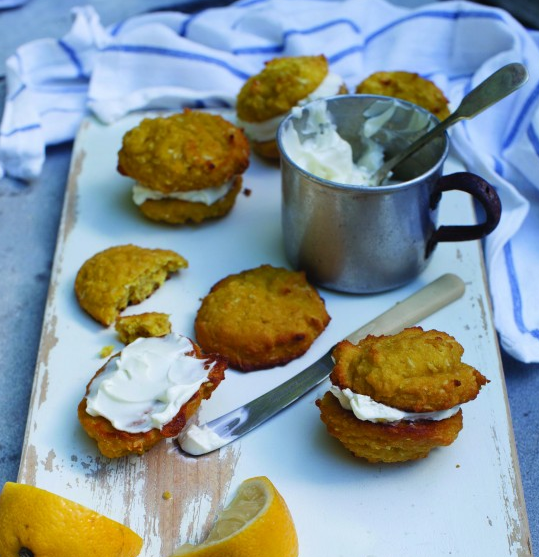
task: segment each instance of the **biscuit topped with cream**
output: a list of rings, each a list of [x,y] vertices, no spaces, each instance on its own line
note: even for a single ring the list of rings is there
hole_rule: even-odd
[[[452,444],[462,427],[462,414],[461,405],[476,398],[480,390],[488,381],[479,371],[461,361],[464,349],[455,339],[446,333],[434,330],[425,331],[420,327],[413,327],[391,336],[368,336],[355,345],[345,340],[338,344],[333,353],[335,366],[330,376],[332,384],[330,391],[317,401],[322,420],[326,425],[330,434],[336,437],[355,455],[373,462],[396,462],[424,458],[434,447]]]
[[[195,343],[185,336],[173,332],[162,337],[139,338],[124,348],[120,353],[115,355],[94,375],[78,408],[79,421],[89,436],[96,440],[101,453],[111,459],[129,454],[143,454],[162,439],[177,436],[191,416],[195,413],[203,399],[208,399],[224,377],[226,366],[224,359],[216,355],[205,355]]]

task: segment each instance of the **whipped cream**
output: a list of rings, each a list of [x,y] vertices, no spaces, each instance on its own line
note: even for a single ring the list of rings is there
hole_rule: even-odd
[[[384,151],[382,146],[370,138],[392,116],[392,109],[367,119],[363,131],[364,139],[363,143],[364,149],[359,159],[354,162],[352,146],[340,136],[335,125],[332,121],[325,100],[320,100],[304,108],[295,108],[292,112],[293,117],[300,118],[306,109],[307,119],[300,137],[291,120],[283,131],[282,142],[288,156],[301,168],[320,178],[347,185],[375,185],[374,176],[377,169],[384,163]]]
[[[317,88],[306,97],[298,102],[299,106],[302,106],[316,100],[337,95],[343,84],[342,78],[337,74],[329,72]]]
[[[377,402],[368,396],[355,393],[348,388],[341,390],[338,386],[332,385],[329,390],[338,400],[342,407],[353,412],[356,418],[363,421],[378,422],[395,422],[403,420],[409,421],[428,420],[440,421],[451,417],[459,411],[460,406],[456,406],[447,410],[430,412],[422,412],[416,413],[403,411]]]
[[[260,142],[269,141],[275,138],[278,127],[287,114],[286,113],[261,122],[248,122],[238,119],[237,125],[242,128],[247,136],[252,140]],[[314,100],[337,95],[343,83],[342,79],[339,75],[329,72],[324,79],[316,89],[298,103],[300,107]]]
[[[287,114],[279,115],[261,122],[248,122],[238,119],[238,126],[242,128],[248,138],[254,141],[261,142],[269,141],[275,138],[278,127],[286,115]]]
[[[166,193],[150,189],[138,182],[133,185],[133,200],[136,205],[141,205],[148,200],[155,200],[174,199],[189,202],[203,203],[208,206],[213,204],[227,195],[234,185],[235,178],[220,186],[197,190],[181,191]]]
[[[201,426],[195,424],[191,424],[187,427],[183,429],[178,438],[181,448],[187,453],[195,456],[207,453],[220,448],[226,444],[228,441],[222,438],[205,424]]]
[[[86,400],[88,414],[95,416],[102,416],[111,422],[116,429],[132,433],[140,433],[155,429],[160,429],[174,418],[181,408],[198,390],[207,379],[213,365],[208,365],[207,361],[187,354],[193,351],[193,344],[188,338],[176,333],[171,333],[163,337],[140,338],[125,347],[120,354],[111,358],[107,363],[104,370],[92,381]]]

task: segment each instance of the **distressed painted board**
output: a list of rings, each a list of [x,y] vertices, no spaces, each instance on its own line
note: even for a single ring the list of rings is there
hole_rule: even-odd
[[[485,281],[479,242],[440,245],[428,269],[410,285],[388,293],[366,296],[321,291],[333,320],[305,356],[283,367],[245,374],[229,370],[223,383],[201,409],[200,421],[213,418],[267,391],[313,362],[343,337],[441,274],[451,272],[460,275],[467,285],[464,297],[421,323],[422,327],[441,329],[455,336],[465,349],[464,360],[484,373],[491,380],[476,400],[464,406],[464,428],[453,446],[433,451],[424,461],[389,466],[369,465],[351,456],[325,431],[314,402],[328,387],[324,383],[280,414],[235,443],[209,455],[195,458],[182,454],[175,441],[165,441],[144,456],[112,460],[102,457],[77,422],[76,409],[87,383],[103,362],[97,355],[106,344],[121,348],[112,328],[106,329],[81,312],[72,289],[77,270],[88,257],[107,247],[126,243],[173,249],[188,259],[190,268],[173,277],[149,299],[125,312],[162,311],[170,313],[174,331],[193,337],[193,321],[201,299],[215,282],[226,275],[266,263],[286,267],[280,228],[280,178],[278,168],[253,158],[235,207],[228,217],[196,227],[175,228],[145,221],[130,200],[130,181],[116,173],[116,156],[124,132],[136,124],[141,115],[132,115],[108,128],[90,119],[83,124],[75,145],[41,341],[19,480],[66,496],[130,526],[145,539],[143,557],[166,557],[181,543],[202,541],[220,508],[229,501],[239,483],[251,476],[267,475],[284,496],[295,519],[302,557],[374,556],[381,557],[487,556],[499,557],[531,555],[528,526],[502,370]],[[440,221],[446,224],[474,222],[472,203],[463,193],[443,196]],[[447,171],[462,169],[452,158],[446,166]],[[167,501],[162,496],[166,490],[174,496]]]

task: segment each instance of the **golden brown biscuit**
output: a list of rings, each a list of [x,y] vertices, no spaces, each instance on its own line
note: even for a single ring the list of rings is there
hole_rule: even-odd
[[[416,104],[424,108],[442,120],[448,117],[450,113],[448,105],[448,101],[441,90],[431,81],[422,77],[416,73],[401,71],[395,71],[389,72],[381,71],[375,73],[368,77],[356,87],[356,93],[361,94],[374,94],[399,98]]]
[[[116,458],[130,454],[143,454],[163,439],[177,436],[191,416],[197,411],[203,399],[208,399],[224,377],[224,373],[227,367],[224,359],[216,355],[205,355],[196,344],[192,342],[193,350],[190,354],[198,359],[205,361],[208,371],[208,380],[202,384],[196,393],[183,405],[171,421],[164,425],[162,429],[153,428],[148,431],[139,433],[132,433],[116,429],[109,420],[102,416],[93,416],[87,413],[87,399],[92,383],[105,369],[107,364],[100,368],[88,384],[85,396],[78,405],[78,417],[81,424],[88,435],[97,442],[98,448],[103,455],[110,458]],[[117,358],[118,354],[111,358]]]
[[[243,173],[248,167],[249,145],[242,131],[230,122],[218,115],[200,111],[184,110],[186,111],[166,117],[146,118],[136,127],[126,133],[123,138],[122,147],[118,155],[118,169],[120,173],[131,177],[148,187],[164,193],[195,190],[211,187],[217,187]]]
[[[325,424],[330,434],[335,437],[353,454],[370,462],[400,462],[425,458],[433,448],[450,445],[457,437],[462,427],[462,409],[451,417],[444,420],[401,421],[394,423],[374,423],[356,419],[352,412],[342,408],[336,397],[328,391],[322,398],[316,401],[321,413],[321,419]]]
[[[252,140],[252,147],[254,152],[261,157],[274,161],[278,161],[280,157],[280,153],[278,145],[276,139],[265,141],[258,141]]]
[[[163,336],[171,332],[171,325],[168,314],[153,312],[139,314],[121,317],[118,317],[115,324],[115,329],[119,336],[120,341],[128,345],[138,338],[158,337]]]
[[[267,61],[261,72],[249,78],[242,87],[238,95],[236,108],[239,119],[248,122],[261,122],[286,113],[304,99],[320,85],[329,72],[329,66],[326,57],[322,55],[313,56],[282,57]]]
[[[139,303],[150,296],[173,273],[189,265],[184,258],[173,251],[161,249],[148,249],[129,244],[109,248],[94,255],[83,264],[77,274],[75,282],[75,292],[81,307],[96,320],[104,325],[109,326],[128,305]]]
[[[241,187],[241,176],[249,166],[249,144],[242,130],[219,115],[186,109],[184,112],[167,117],[147,118],[124,135],[121,149],[118,154],[118,172],[136,180],[134,191],[134,201],[148,218],[173,224],[189,222],[199,222],[204,219],[221,217],[229,212]]]
[[[349,388],[356,393],[367,395],[379,402],[398,409],[411,412],[424,412],[445,410],[474,399],[478,394],[481,387],[487,383],[486,378],[477,370],[461,361],[464,350],[456,340],[446,333],[434,330],[425,331],[420,327],[413,327],[391,336],[377,336],[370,335],[356,345],[346,341],[339,343],[332,354],[336,364],[331,375],[332,383],[342,389]]]
[[[476,398],[481,386],[489,382],[481,373],[461,361],[463,349],[455,339],[446,333],[435,331],[424,331],[419,327],[413,327],[391,336],[368,336],[355,345],[347,341],[340,342],[332,352],[335,365],[330,378],[337,391],[326,393],[322,399],[316,401],[329,433],[341,441],[354,455],[372,462],[396,462],[424,458],[434,447],[449,445],[455,440],[462,427],[462,412],[459,405]],[[357,395],[369,397],[373,402],[360,400],[356,403],[366,405],[363,411],[341,404],[338,398],[348,390]],[[390,418],[388,413],[391,409],[421,414],[417,416],[406,415]],[[379,409],[376,403],[388,406],[381,415],[372,414]],[[424,413],[447,411],[432,417]]]
[[[236,108],[238,116],[238,124],[244,127],[253,147],[254,152],[266,158],[279,159],[279,151],[274,136],[280,119],[284,117],[290,109],[296,106],[301,102],[308,100],[310,95],[317,90],[329,73],[329,65],[325,55],[311,56],[281,57],[268,61],[261,72],[252,76],[245,82],[238,95]],[[276,119],[270,131],[262,131],[264,136],[268,134],[272,137],[261,137],[253,124],[268,123]],[[340,79],[338,85],[332,94],[341,94],[347,92],[346,86]]]
[[[250,371],[283,365],[305,353],[312,343],[320,334],[330,321],[324,302],[316,291],[306,280],[305,273],[265,265],[226,277],[213,286],[203,301],[195,319],[195,329],[197,340],[204,350],[221,354],[233,368],[243,371]]]

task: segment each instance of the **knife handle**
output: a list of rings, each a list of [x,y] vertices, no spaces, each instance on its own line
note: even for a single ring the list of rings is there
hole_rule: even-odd
[[[363,338],[370,334],[375,335],[389,335],[397,333],[403,329],[417,323],[462,296],[465,290],[465,285],[461,278],[453,274],[449,273],[443,275],[403,301],[398,303],[388,310],[346,337],[346,340],[356,344]]]

